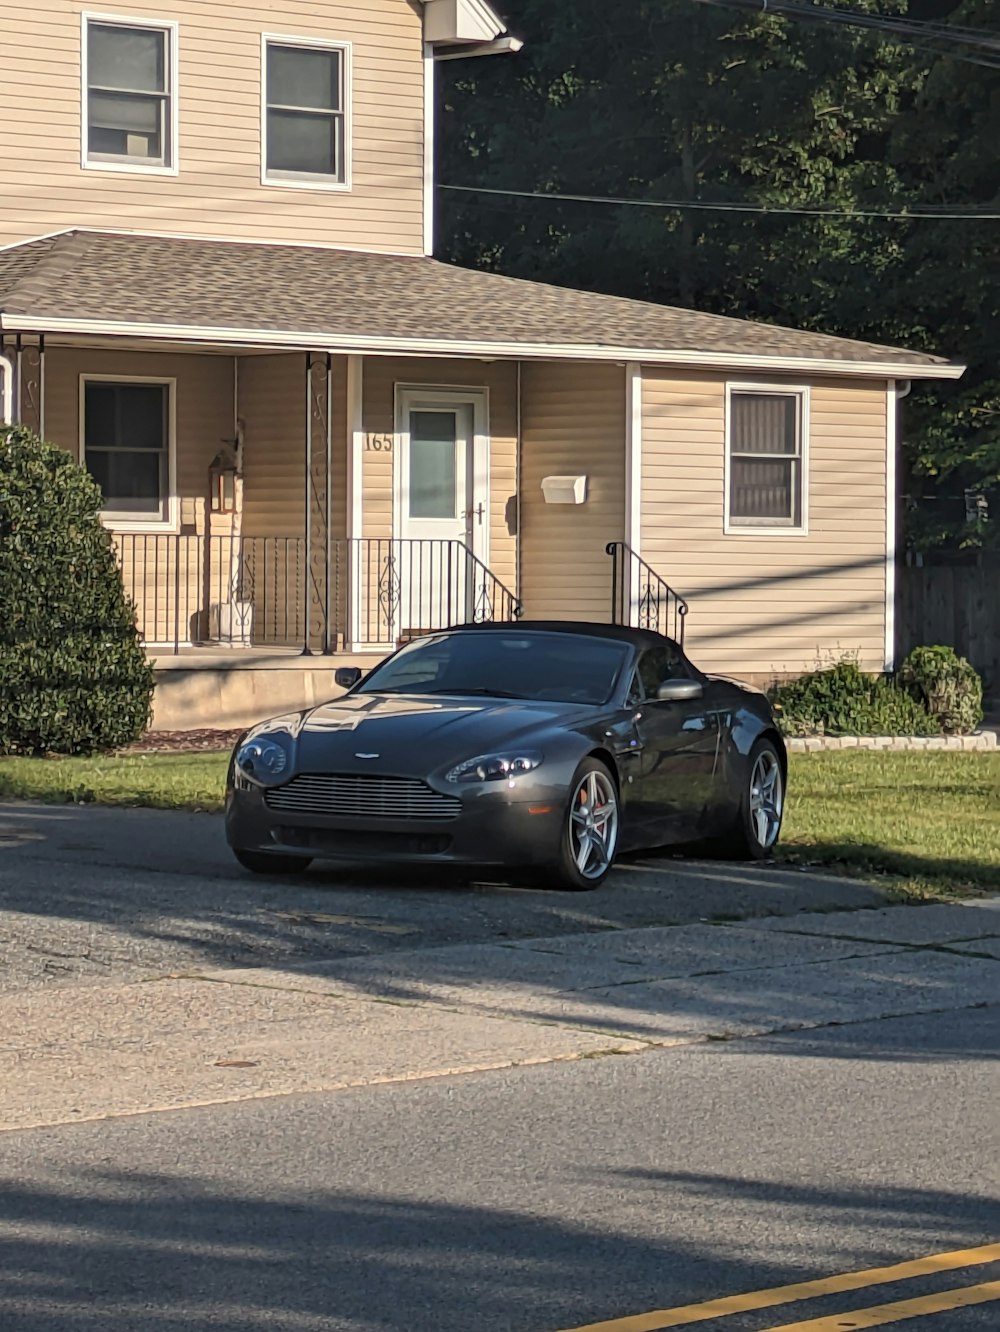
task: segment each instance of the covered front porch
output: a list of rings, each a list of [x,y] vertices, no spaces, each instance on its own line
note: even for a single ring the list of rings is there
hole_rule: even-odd
[[[241,726],[264,714],[330,697],[335,665],[374,662],[414,635],[470,621],[551,618],[643,624],[682,637],[686,604],[627,544],[627,368],[586,363],[344,354],[48,335],[7,341],[17,372],[19,418],[81,459],[103,487],[105,514],[140,634],[159,671],[155,724],[162,730],[197,725]]]

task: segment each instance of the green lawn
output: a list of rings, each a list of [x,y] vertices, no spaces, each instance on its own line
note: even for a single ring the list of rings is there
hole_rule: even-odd
[[[898,876],[894,886],[910,897],[1000,890],[1000,752],[947,753],[921,752],[884,753],[840,752],[790,755],[789,797],[781,857],[794,863],[824,865],[850,872],[874,872]]]
[[[228,755],[217,753],[145,754],[111,757],[50,759],[0,758],[0,797],[52,803],[97,803],[105,805],[210,811],[221,810]]]
[[[790,792],[780,858],[795,864],[826,866],[841,872],[892,876],[887,885],[906,897],[966,894],[1000,889],[1000,753],[908,753],[834,752],[791,755]],[[59,803],[92,802],[111,805],[220,810],[227,756],[203,754],[159,754],[90,759],[0,759],[0,797]]]

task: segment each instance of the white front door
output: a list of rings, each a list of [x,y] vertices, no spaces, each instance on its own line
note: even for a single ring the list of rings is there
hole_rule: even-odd
[[[410,392],[401,394],[398,435],[396,568],[398,599],[395,631],[400,637],[473,619],[474,563],[466,551],[482,560],[486,549],[488,460],[483,464],[483,438],[477,431],[476,401],[456,395]]]

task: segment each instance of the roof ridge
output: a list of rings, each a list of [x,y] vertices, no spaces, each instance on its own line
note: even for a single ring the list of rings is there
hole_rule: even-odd
[[[28,242],[22,247],[15,247],[6,253],[13,255],[30,251],[30,247],[37,246],[41,250],[38,259],[28,270],[5,294],[5,299],[23,299],[43,292],[53,277],[59,278],[65,274],[72,260],[79,254],[81,247],[79,243],[80,233],[75,229],[68,229],[55,235]],[[46,285],[39,289],[35,283],[41,277]],[[61,260],[65,251],[66,259]]]

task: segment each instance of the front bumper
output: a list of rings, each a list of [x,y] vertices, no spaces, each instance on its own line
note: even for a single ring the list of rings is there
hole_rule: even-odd
[[[320,859],[360,863],[428,864],[520,868],[552,863],[559,853],[566,792],[531,792],[530,797],[512,799],[505,790],[480,789],[466,801],[457,817],[439,820],[350,817],[346,818],[274,810],[267,805],[261,788],[231,788],[227,791],[225,822],[228,844],[235,849],[300,855]]]

